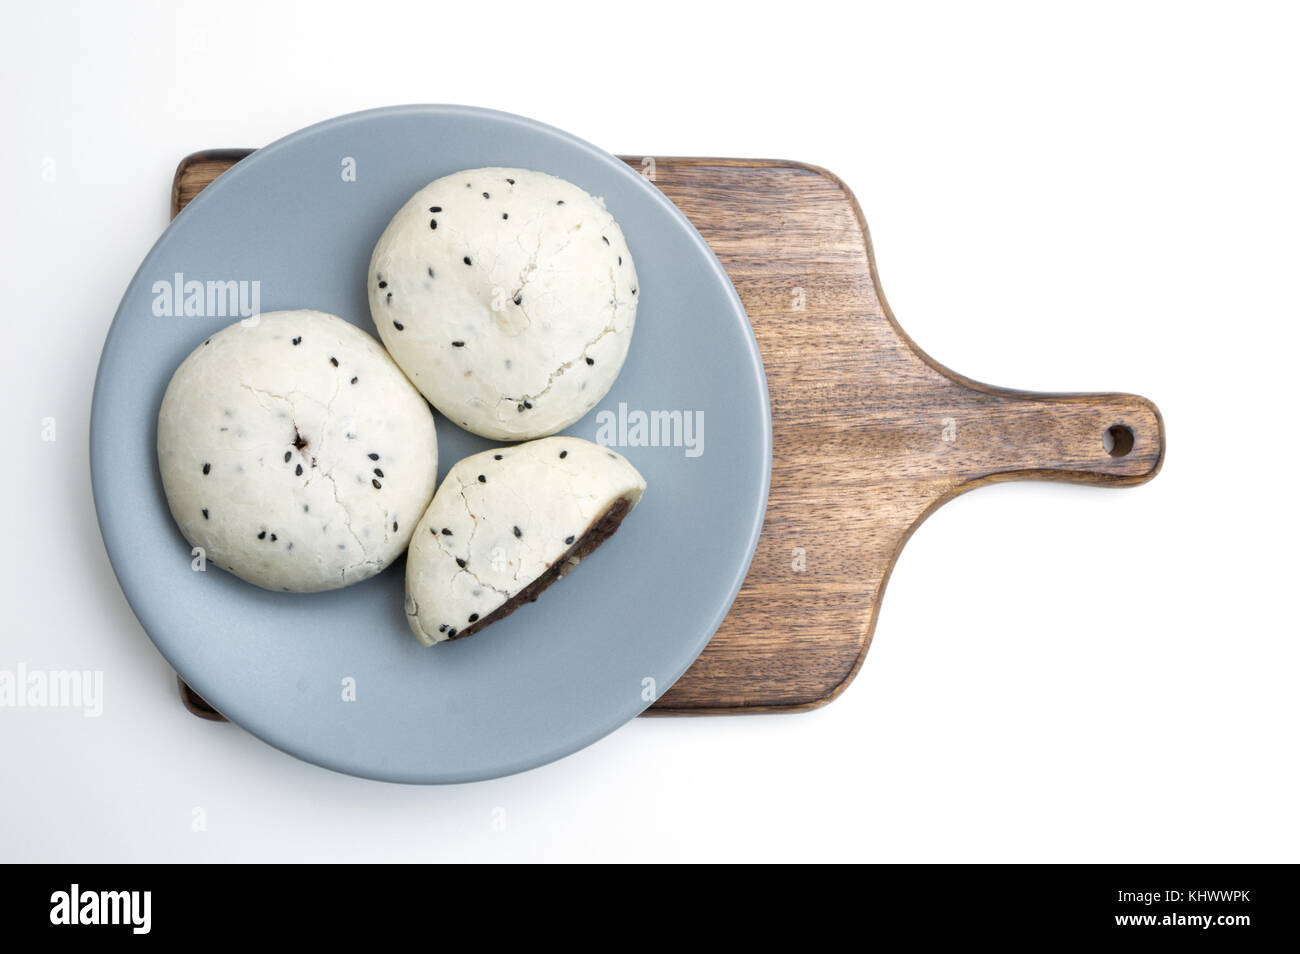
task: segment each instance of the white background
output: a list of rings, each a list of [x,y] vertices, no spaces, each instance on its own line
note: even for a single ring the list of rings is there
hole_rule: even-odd
[[[1299,643],[1294,611],[1296,416],[1293,380],[1300,238],[1297,19],[1282,4],[675,4],[421,3],[24,3],[9,8],[0,42],[0,222],[5,345],[0,351],[6,511],[0,668],[103,669],[106,712],[97,721],[66,710],[0,709],[0,860],[761,859],[1148,861],[1300,861]],[[854,188],[873,232],[884,290],[905,329],[938,360],[981,381],[1036,390],[1136,390],[1160,405],[1168,428],[1168,460],[1156,481],[1131,491],[1009,483],[953,501],[919,529],[897,564],[863,670],[839,700],[811,714],[690,720],[641,719],[563,762],[501,781],[445,788],[404,787],[343,777],[291,759],[234,727],[199,722],[180,707],[172,677],[118,591],[97,532],[88,481],[87,424],[98,353],[121,292],[167,220],[169,179],[180,156],[203,147],[259,145],[334,114],[404,102],[460,102],[527,114],[621,154],[786,157],[828,166]],[[40,441],[40,421],[57,418],[57,442]],[[191,830],[194,808],[206,811],[207,831]]]

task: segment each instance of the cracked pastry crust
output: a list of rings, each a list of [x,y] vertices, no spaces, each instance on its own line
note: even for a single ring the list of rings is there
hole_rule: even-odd
[[[158,419],[157,452],[164,490],[174,518],[190,545],[204,549],[206,560],[257,586],[277,591],[312,592],[339,588],[376,575],[402,553],[432,495],[438,467],[434,419],[428,405],[375,340],[337,316],[311,311],[265,313],[248,325],[238,321],[202,342],[179,366],[165,391]]]
[[[499,440],[525,440],[557,432],[582,417],[609,391],[622,366],[634,328],[639,289],[633,260],[620,227],[601,202],[570,182],[540,172],[495,167],[461,171],[437,180],[417,192],[392,219],[374,249],[367,277],[372,318],[386,347],[414,383],[449,420],[477,434]]]
[[[626,459],[609,449],[578,438],[560,436],[487,451],[463,459],[451,468],[412,536],[407,562],[406,613],[415,637],[425,646],[469,635],[512,611],[573,569],[580,559],[609,537],[642,496],[646,482]]]

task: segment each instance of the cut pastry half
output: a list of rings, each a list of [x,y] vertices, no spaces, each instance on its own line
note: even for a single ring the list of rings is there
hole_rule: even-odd
[[[552,437],[469,456],[452,467],[415,530],[407,557],[406,614],[416,638],[425,645],[466,637],[515,611],[577,566],[579,562],[613,534],[644,494],[645,480],[625,458],[605,447],[574,437]]]

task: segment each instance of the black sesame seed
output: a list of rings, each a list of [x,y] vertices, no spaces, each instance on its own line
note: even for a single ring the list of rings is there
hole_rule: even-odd
[[[595,364],[594,359],[590,357],[586,357],[586,363],[590,366]]]
[[[501,460],[503,459],[503,455],[501,454],[495,454],[494,457],[495,460]]]
[[[398,530],[398,525],[397,521],[394,521],[392,527],[394,533]]]
[[[258,539],[264,539],[266,536],[266,531],[261,531],[257,536]]]
[[[204,463],[202,469],[202,473],[207,476],[210,472],[210,467],[211,467],[210,463]]]
[[[351,380],[350,384],[354,385],[358,383],[358,377],[354,376]]]
[[[557,206],[561,206],[565,204],[563,200],[558,200],[556,204]]]
[[[433,218],[430,222],[430,226],[431,230],[436,230],[437,226],[437,220]]]
[[[284,456],[284,462],[287,463],[291,460],[292,452],[286,452]]]
[[[608,246],[610,245],[609,241],[607,237],[602,235],[601,237],[603,242]]]
[[[309,505],[304,503],[303,507],[303,511],[304,513],[309,512]]]
[[[205,346],[210,344],[210,339],[206,340],[205,340],[204,344]]]
[[[387,282],[382,280],[378,282],[378,288],[383,289],[387,287]]]
[[[562,450],[559,454],[559,459],[563,459],[567,457],[567,450]]]
[[[457,634],[457,630],[454,628],[452,628],[447,631],[448,638],[454,638]]]
[[[507,178],[506,180],[510,185],[514,185],[516,181],[512,178]]]
[[[385,477],[383,471],[379,468],[373,468],[373,472],[377,477],[381,478]]]
[[[566,545],[570,545],[574,543],[575,537],[572,535],[566,537],[564,541]]]
[[[453,531],[448,528],[442,528],[442,535],[451,536],[453,535]]]
[[[479,619],[479,613],[472,613],[468,618],[468,620],[471,624]]]
[[[439,628],[439,632],[445,632],[447,629],[447,624],[442,624]]]
[[[513,529],[514,536],[517,538],[522,538],[522,532],[518,526],[514,526]]]
[[[376,453],[372,452],[367,455],[371,460],[378,460],[380,456]]]
[[[522,294],[515,296],[513,300],[514,304],[518,305],[522,305]]]
[[[302,340],[301,336],[292,339],[292,343],[295,347],[300,344]]]
[[[456,558],[456,562],[461,569],[466,568],[467,564],[465,560],[461,558]]]
[[[434,278],[435,276],[433,267],[429,266],[427,270],[429,278]]]
[[[375,479],[372,479],[372,484],[375,489],[381,489],[382,486],[379,480]]]
[[[386,304],[391,302],[393,295],[390,291],[389,293],[386,293]]]
[[[631,293],[632,295],[636,295],[637,294],[637,290],[635,287],[631,289]]]
[[[524,406],[521,402],[517,406],[517,411],[521,413],[524,411]]]
[[[508,213],[504,212],[502,214],[502,219],[507,221],[509,217]]]
[[[394,321],[393,324],[396,330],[400,331],[404,330],[404,326],[401,322]]]
[[[432,213],[438,213],[442,211],[442,206],[433,206],[428,210]]]
[[[481,474],[477,477],[479,483],[486,483],[486,479],[485,475]]]
[[[277,541],[277,535],[273,533],[270,536],[270,540],[273,542]]]
[[[331,364],[335,367],[339,367],[339,362],[335,357],[331,356],[329,360]]]
[[[457,348],[464,347],[465,343],[464,341],[453,341],[452,346]]]
[[[464,256],[463,259],[464,264],[468,266],[472,265],[472,259],[468,256]]]
[[[208,509],[204,508],[202,512],[204,519],[209,519],[209,513]]]
[[[485,199],[489,199],[490,198],[490,194],[486,191],[482,193],[482,194]]]
[[[622,255],[618,256],[618,265],[622,266],[622,260],[621,256]]]
[[[524,407],[527,409],[532,409],[533,405],[528,401],[526,400],[522,403],[524,403]]]
[[[303,468],[301,464],[297,464],[295,472],[296,476],[301,476],[303,472]]]

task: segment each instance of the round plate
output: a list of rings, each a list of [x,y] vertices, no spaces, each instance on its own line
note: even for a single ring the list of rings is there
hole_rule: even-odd
[[[528,769],[576,751],[636,716],[688,669],[722,621],[746,574],[762,524],[770,475],[771,423],[762,363],[744,309],[717,259],[690,223],[657,189],[617,158],[558,130],[509,114],[456,106],[405,106],[352,114],[312,126],[253,153],[207,187],[171,224],[135,274],[109,330],[95,384],[91,432],[92,481],[101,532],[120,584],[144,629],[180,676],[226,717],[287,753],[331,769],[383,780],[432,783],[484,779]],[[410,633],[403,612],[404,562],[363,583],[324,594],[294,595],[263,591],[215,567],[193,570],[189,547],[169,515],[155,457],[156,416],[165,387],[180,361],[207,336],[235,320],[228,316],[184,316],[185,282],[204,282],[203,311],[209,282],[243,282],[260,293],[260,311],[311,308],[339,315],[375,335],[366,300],[366,272],[372,248],[392,215],[420,186],[459,169],[485,166],[520,166],[561,176],[604,200],[626,234],[641,282],[636,328],[626,366],[604,401],[564,433],[616,446],[647,478],[645,498],[613,538],[537,601],[470,639],[423,649]],[[494,445],[437,417],[441,477],[457,459]],[[638,442],[640,414],[679,412],[685,427],[653,447]]]

